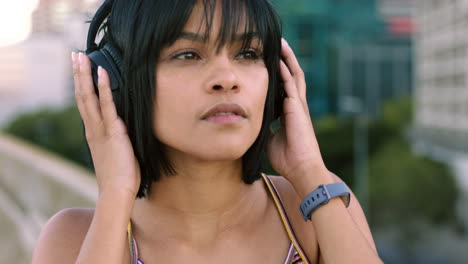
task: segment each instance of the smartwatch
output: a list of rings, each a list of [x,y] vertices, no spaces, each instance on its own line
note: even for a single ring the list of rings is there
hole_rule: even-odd
[[[350,193],[349,189],[344,182],[339,182],[331,184],[321,185],[314,191],[309,194],[302,202],[299,207],[299,209],[305,221],[310,220],[313,212],[319,207],[329,202],[330,199],[337,197],[341,197],[347,208],[350,202]]]

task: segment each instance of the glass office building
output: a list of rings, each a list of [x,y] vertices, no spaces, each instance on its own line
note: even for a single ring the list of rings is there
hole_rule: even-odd
[[[408,2],[400,2],[399,9],[394,5],[388,5],[388,1],[367,0],[353,1],[323,0],[273,0],[275,5],[279,11],[283,21],[283,31],[284,35],[293,47],[306,75],[308,86],[308,99],[311,112],[316,116],[332,113],[343,113],[350,110],[346,103],[350,98],[364,106],[363,110],[371,114],[378,114],[381,102],[388,98],[410,93],[411,89],[411,35],[412,27]]]

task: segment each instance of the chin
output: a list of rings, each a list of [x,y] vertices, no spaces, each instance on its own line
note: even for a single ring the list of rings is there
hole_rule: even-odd
[[[195,155],[200,156],[201,159],[213,161],[231,161],[240,159],[247,151],[249,147],[243,147],[238,145],[230,144],[224,144],[222,145],[213,146],[211,147],[207,146],[207,148],[199,149],[202,150]]]
[[[254,143],[256,138],[254,133],[237,133],[235,134],[224,135],[216,134],[204,135],[200,137],[192,135],[192,137],[185,137],[185,140],[173,140],[164,142],[167,147],[180,153],[184,153],[200,161],[233,161],[241,159],[242,157]]]

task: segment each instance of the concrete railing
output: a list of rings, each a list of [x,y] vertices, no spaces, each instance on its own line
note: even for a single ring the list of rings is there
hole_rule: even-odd
[[[0,263],[31,263],[31,256],[41,229],[48,219],[63,208],[76,207],[92,207],[97,197],[97,186],[93,177],[90,172],[70,162],[22,141],[10,136],[0,134],[0,255]]]

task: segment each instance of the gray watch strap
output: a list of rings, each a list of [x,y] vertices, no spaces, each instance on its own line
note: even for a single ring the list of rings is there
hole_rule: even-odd
[[[301,213],[305,221],[310,220],[312,212],[320,206],[329,202],[330,199],[336,197],[342,197],[346,207],[350,206],[349,205],[350,199],[350,193],[348,188],[344,182],[340,182],[336,183],[324,185],[321,185],[314,191],[307,196],[302,202],[299,207]]]

